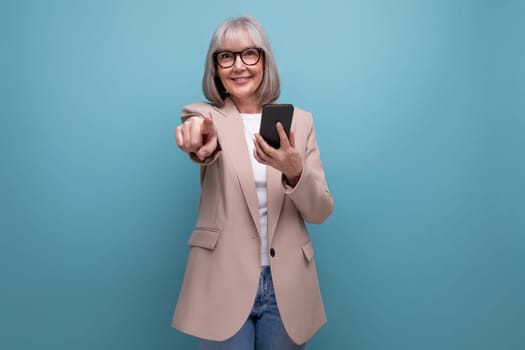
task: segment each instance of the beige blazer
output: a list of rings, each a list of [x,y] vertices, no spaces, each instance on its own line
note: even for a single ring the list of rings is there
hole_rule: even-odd
[[[242,120],[234,104],[228,99],[224,107],[218,108],[206,103],[197,103],[185,106],[182,112],[182,120],[192,116],[211,116],[218,133],[219,149],[201,164],[201,193],[197,223],[189,239],[190,249],[184,279],[174,314],[172,325],[181,331],[202,338],[219,341],[229,338],[239,330],[249,315],[256,295],[260,273],[260,245],[258,203],[250,157],[246,142]],[[284,183],[280,172],[271,167],[267,167],[268,235],[269,246],[274,253],[270,258],[271,269],[277,303],[285,329],[292,340],[299,344],[306,343],[326,321],[315,264],[314,251],[304,222],[322,223],[333,211],[333,200],[327,186],[314,131],[312,116],[307,112],[295,107],[292,125],[295,135],[295,145],[304,161],[304,169],[297,185],[293,188]]]

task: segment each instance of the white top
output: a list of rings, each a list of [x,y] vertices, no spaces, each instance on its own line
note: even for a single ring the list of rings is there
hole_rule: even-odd
[[[253,155],[254,151],[254,134],[259,132],[260,126],[261,114],[241,114],[240,115],[243,120],[244,126],[244,132],[250,156],[256,189],[258,201],[259,216],[261,248],[261,266],[269,265],[269,259],[267,225],[267,201],[266,178],[266,165],[257,162]]]

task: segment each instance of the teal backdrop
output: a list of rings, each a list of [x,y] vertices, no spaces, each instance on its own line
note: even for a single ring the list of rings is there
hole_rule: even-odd
[[[29,349],[193,349],[194,339],[169,327],[188,253],[187,240],[194,224],[199,197],[198,168],[177,148],[173,136],[183,104],[203,100],[200,85],[206,49],[213,31],[225,18],[250,13],[263,23],[271,40],[282,79],[282,100],[313,112],[328,182],[335,199],[335,213],[321,226],[310,226],[329,321],[310,342],[309,349],[401,350],[525,350],[525,1],[486,0],[258,1],[50,1],[6,0],[1,3],[0,252],[0,348],[8,350]]]

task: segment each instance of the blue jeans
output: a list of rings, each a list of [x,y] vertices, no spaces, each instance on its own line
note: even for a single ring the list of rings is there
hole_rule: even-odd
[[[253,307],[248,318],[239,331],[230,338],[224,341],[212,341],[198,338],[198,350],[204,350],[302,350],[306,349],[306,344],[297,345],[290,339],[285,330],[280,316],[275,297],[270,268],[269,266],[262,267],[258,290]]]

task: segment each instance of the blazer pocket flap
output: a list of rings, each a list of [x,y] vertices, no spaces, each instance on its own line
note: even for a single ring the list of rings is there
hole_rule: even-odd
[[[219,238],[220,232],[219,230],[210,228],[196,228],[193,232],[188,242],[189,245],[192,246],[200,247],[212,250],[214,249],[216,245]]]
[[[306,258],[309,262],[313,259],[314,255],[314,252],[313,247],[311,241],[309,241],[309,242],[302,246],[302,249],[304,254]]]

